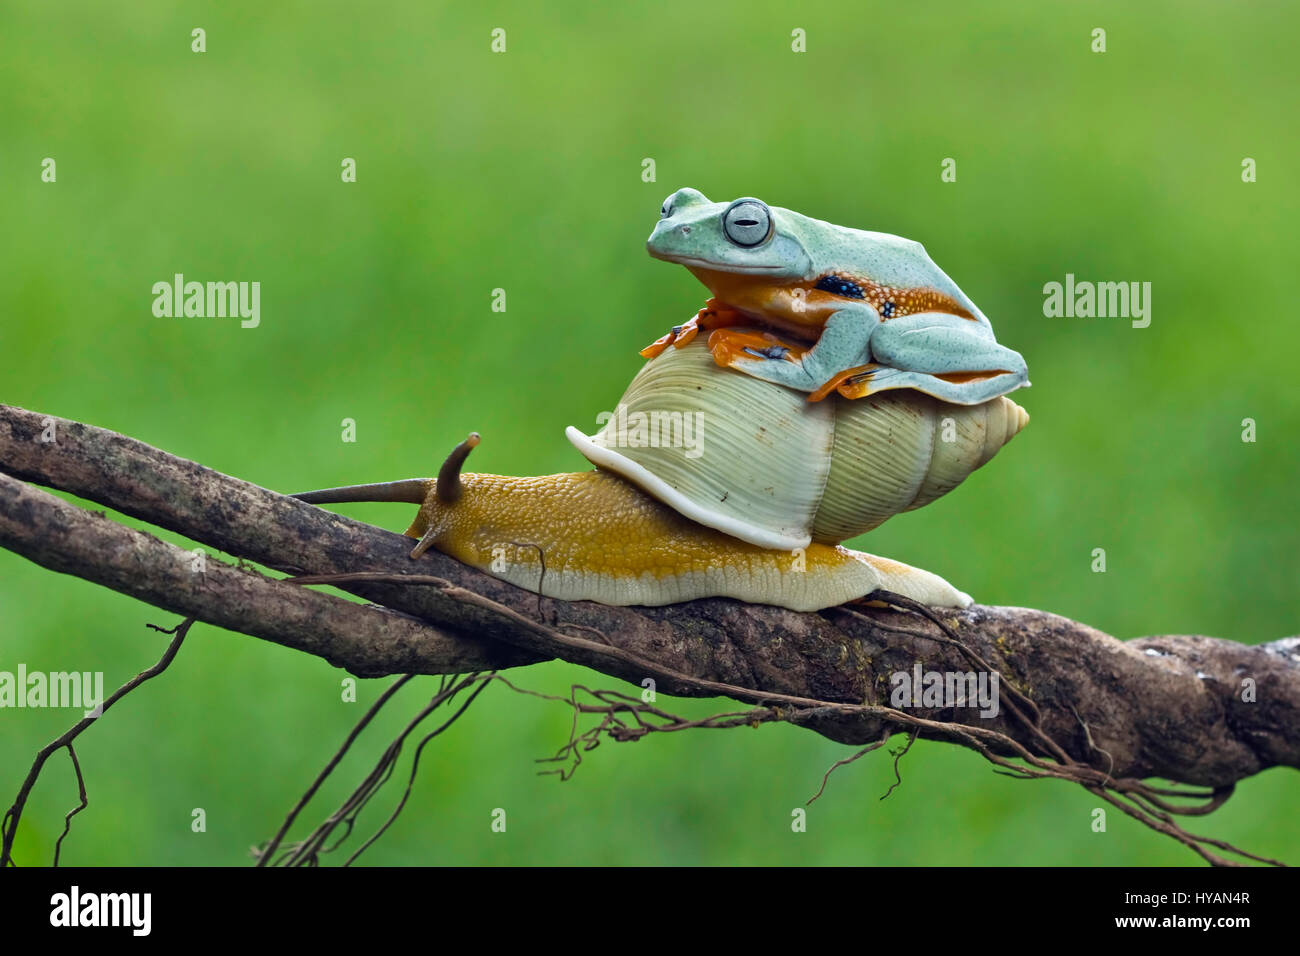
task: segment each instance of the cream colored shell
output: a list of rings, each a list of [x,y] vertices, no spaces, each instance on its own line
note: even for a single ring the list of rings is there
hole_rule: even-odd
[[[893,390],[853,401],[834,395],[814,404],[802,393],[716,366],[702,336],[683,349],[670,348],[640,369],[604,427],[590,438],[571,426],[565,434],[591,463],[621,475],[687,517],[761,547],[784,549],[805,548],[810,542],[837,543],[874,528],[896,513],[918,508],[948,492],[989,459],[1029,421],[1026,411],[1004,396],[976,406],[952,405],[913,390]]]

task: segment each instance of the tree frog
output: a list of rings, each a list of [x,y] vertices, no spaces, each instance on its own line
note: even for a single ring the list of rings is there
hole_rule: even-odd
[[[807,393],[813,402],[835,392],[852,399],[895,388],[912,388],[956,404],[976,405],[1028,384],[1026,363],[1020,354],[997,343],[988,319],[927,254],[921,244],[898,236],[837,226],[747,197],[716,204],[697,190],[683,187],[668,197],[646,246],[651,256],[686,266],[712,293],[704,309],[641,352],[652,359],[670,345],[681,348],[702,330],[712,330],[708,342],[717,363]]]

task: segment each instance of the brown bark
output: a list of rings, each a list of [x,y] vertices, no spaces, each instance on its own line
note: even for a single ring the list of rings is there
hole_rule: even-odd
[[[368,678],[393,673],[448,673],[515,667],[557,656],[636,683],[653,676],[660,691],[685,696],[730,696],[751,702],[890,705],[890,674],[914,670],[971,671],[970,658],[929,622],[898,610],[859,607],[804,614],[717,598],[660,608],[618,607],[541,598],[433,552],[412,563],[409,538],[328,512],[179,458],[117,433],[8,406],[0,406],[0,471],[12,477],[0,479],[0,544],[52,570],[79,575],[155,605],[311,653]],[[1118,777],[1155,777],[1220,788],[1274,765],[1300,767],[1300,638],[1253,646],[1201,636],[1165,636],[1121,642],[1080,623],[1032,609],[977,606],[965,611],[937,611],[958,638],[1039,708],[1042,729],[1074,759]],[[280,570],[310,574],[420,574],[422,583],[356,580],[339,585],[383,607],[356,604],[209,559],[205,573],[192,572],[190,553],[37,490],[25,481],[66,491],[181,534],[203,545]],[[890,721],[877,707],[803,707],[797,721],[835,740],[860,744],[878,739]],[[1039,737],[1004,709],[995,719],[981,719],[975,709],[913,709],[919,718],[1003,733],[1034,753],[1045,753]],[[933,727],[923,735],[958,740],[961,736]],[[1254,684],[1254,702],[1242,700],[1247,679]]]

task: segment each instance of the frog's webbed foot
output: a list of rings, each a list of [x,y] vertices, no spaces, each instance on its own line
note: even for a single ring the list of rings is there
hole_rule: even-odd
[[[756,378],[802,390],[808,390],[810,378],[802,365],[807,352],[805,348],[785,341],[771,333],[745,329],[722,329],[712,332],[707,342],[717,365],[736,369]]]
[[[677,348],[681,348],[692,342],[699,332],[740,324],[743,318],[739,312],[718,303],[716,299],[710,298],[699,312],[684,324],[672,328],[668,333],[640,351],[641,355],[648,359],[655,358],[671,345]]]
[[[837,391],[846,398],[853,399],[864,397],[874,391],[883,390],[879,388],[872,389],[872,380],[878,372],[892,372],[897,370],[885,369],[874,363],[863,365],[844,370],[833,376],[809,394],[809,401],[821,401],[833,391]]]
[[[933,374],[893,368],[876,364],[869,364],[842,372],[810,394],[810,400],[819,401],[834,391],[848,399],[858,399],[893,389],[908,388],[923,392],[946,402],[965,405],[979,404],[1007,393],[1028,382],[1014,373],[998,372]]]

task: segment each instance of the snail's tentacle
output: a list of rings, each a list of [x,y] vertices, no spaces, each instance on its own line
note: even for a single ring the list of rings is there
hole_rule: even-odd
[[[466,439],[458,444],[447,457],[440,469],[434,490],[443,503],[452,504],[458,499],[461,493],[460,473],[464,463],[470,453],[482,441],[477,431],[468,435]]]
[[[415,532],[425,512],[422,508],[407,535],[418,534],[420,539],[408,556],[412,559],[417,559],[433,546],[445,531],[449,520],[449,509],[458,502],[463,492],[461,470],[466,459],[482,439],[476,431],[455,447],[445,460],[439,471],[438,477],[431,492],[427,495],[425,500],[435,500],[444,507],[433,522],[423,522],[426,526]]]
[[[388,482],[336,487],[289,495],[305,502],[315,504],[357,502],[396,502],[420,504],[425,500],[433,483],[431,478],[414,478]]]
[[[422,533],[418,535],[420,539],[408,555],[412,559],[417,559],[436,544],[437,538],[445,531],[445,522],[440,522],[439,524],[425,527]],[[407,535],[416,537],[408,530]]]

